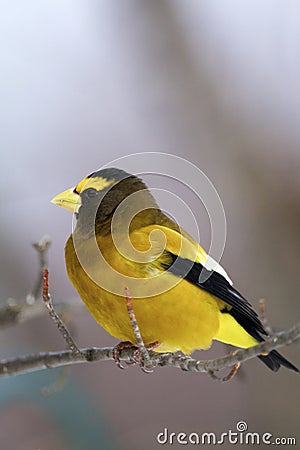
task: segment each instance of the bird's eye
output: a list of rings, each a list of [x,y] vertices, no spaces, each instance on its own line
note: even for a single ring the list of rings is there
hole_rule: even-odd
[[[89,188],[87,189],[83,192],[83,193],[86,198],[92,198],[96,196],[97,194],[97,190],[93,188]]]

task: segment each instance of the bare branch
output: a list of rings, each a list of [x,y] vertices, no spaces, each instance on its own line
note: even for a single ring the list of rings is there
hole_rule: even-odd
[[[280,348],[289,345],[300,338],[300,323],[288,330],[275,334],[264,342],[250,348],[244,349],[240,349],[226,356],[213,360],[199,361],[189,357],[170,353],[161,354],[149,351],[150,361],[153,367],[158,366],[176,367],[188,371],[206,373],[219,371],[227,368],[231,368],[238,363],[242,363],[255,357],[261,354],[269,353],[272,350]],[[14,358],[0,360],[0,376],[21,374],[49,368],[55,368],[75,364],[96,361],[107,361],[113,360],[113,348],[86,348],[80,350],[80,355],[74,355],[71,350],[61,351],[57,352],[41,353]],[[120,353],[120,358],[125,361],[130,361],[134,356],[135,348],[124,348]]]
[[[35,301],[42,287],[43,289],[43,299],[51,316],[55,322],[57,327],[62,334],[69,348],[68,350],[54,352],[33,354],[19,357],[0,360],[0,376],[21,374],[49,368],[63,367],[75,364],[96,361],[115,360],[114,348],[89,348],[79,349],[72,338],[62,320],[54,309],[48,289],[48,272],[45,268],[46,262],[46,252],[50,244],[49,238],[44,238],[33,246],[39,251],[40,267],[39,276],[31,295],[26,300],[19,303],[12,299],[7,300],[6,305],[0,308],[0,328],[19,323],[30,318],[35,317],[43,313],[44,309],[43,305]],[[228,381],[235,375],[241,363],[262,354],[267,354],[271,351],[290,344],[300,338],[300,323],[289,330],[271,335],[266,341],[247,349],[239,349],[224,357],[212,360],[199,361],[187,356],[181,356],[177,354],[169,353],[160,354],[152,351],[155,345],[148,348],[143,343],[133,309],[129,291],[126,291],[127,308],[139,348],[133,347],[129,348],[125,347],[121,349],[118,356],[126,362],[136,361],[137,349],[141,354],[145,350],[144,359],[149,367],[163,366],[176,367],[186,371],[200,372],[209,374],[212,378],[222,381]],[[75,304],[60,303],[56,307],[60,314],[66,311],[74,311]],[[227,368],[231,369],[228,375],[220,378],[216,373]],[[261,301],[260,306],[262,317],[265,321],[265,305]]]

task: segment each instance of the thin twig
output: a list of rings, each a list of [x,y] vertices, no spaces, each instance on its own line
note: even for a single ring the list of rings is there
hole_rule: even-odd
[[[44,236],[37,242],[33,243],[33,247],[37,250],[39,257],[39,264],[40,270],[35,284],[31,294],[33,299],[35,300],[38,298],[42,291],[43,281],[43,274],[44,270],[47,266],[47,255],[51,242],[50,238],[48,236]]]
[[[261,354],[266,354],[273,350],[289,345],[300,338],[300,322],[292,328],[276,334],[265,341],[253,347],[238,350],[231,354],[214,360],[199,361],[189,357],[170,353],[161,354],[153,352],[149,352],[150,360],[153,366],[162,366],[174,367],[188,371],[206,373],[210,371],[215,372],[224,369],[232,367],[238,363],[242,363],[255,357]],[[45,353],[41,353],[14,358],[0,360],[0,376],[21,374],[49,368],[60,367],[78,363],[84,363],[88,361],[102,361],[113,360],[113,348],[86,348],[80,350],[80,354],[76,355],[69,350]],[[134,354],[135,348],[128,349],[126,348],[120,351],[120,358],[125,361],[130,361]]]
[[[63,337],[68,347],[71,351],[74,356],[81,356],[81,351],[80,351],[64,323],[58,315],[54,309],[51,296],[49,292],[49,287],[48,278],[49,274],[48,269],[45,269],[43,273],[43,299],[46,306],[49,312],[50,317],[52,318]]]
[[[146,373],[147,372],[153,368],[150,359],[149,353],[143,341],[138,324],[136,318],[133,307],[131,296],[128,288],[127,287],[125,288],[126,300],[127,308],[130,320],[134,333],[137,343],[138,348],[141,356],[141,359],[144,365]]]
[[[208,371],[208,373],[212,379],[222,382],[230,381],[236,374],[241,364],[240,362],[237,362],[233,367],[229,373],[229,374],[223,377],[219,377],[215,372],[216,371]]]
[[[266,314],[266,310],[265,301],[264,299],[260,299],[258,303],[259,307],[260,317],[262,323],[268,335],[268,336],[272,336],[274,333],[268,320]]]

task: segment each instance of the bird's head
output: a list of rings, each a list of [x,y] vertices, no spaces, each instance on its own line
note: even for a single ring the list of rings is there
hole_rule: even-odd
[[[153,209],[158,209],[156,202],[143,181],[139,178],[120,169],[112,168],[107,168],[95,172],[82,179],[76,186],[61,193],[54,197],[50,202],[70,210],[76,215],[77,221],[77,227],[85,233],[83,234],[89,234],[92,228],[98,232],[107,233],[107,225],[110,225],[114,211],[121,205],[123,201],[138,191],[143,191],[142,195],[139,196],[138,205],[136,205],[137,198],[133,196],[131,202],[123,202],[127,212],[132,208],[137,208],[141,211],[148,211],[148,213],[143,215],[144,220],[149,215],[149,211]]]

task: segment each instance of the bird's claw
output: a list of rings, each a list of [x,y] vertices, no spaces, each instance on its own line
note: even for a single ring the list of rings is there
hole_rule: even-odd
[[[141,369],[144,373],[151,373],[153,372],[153,368],[148,366],[143,357],[143,355],[140,349],[138,347],[134,352],[131,361],[127,362],[128,365],[138,364]]]
[[[121,363],[120,356],[121,351],[125,348],[132,348],[133,346],[130,342],[126,341],[123,341],[119,343],[113,348],[113,353],[112,355],[115,362],[118,368],[119,367],[121,369],[126,369],[126,366],[125,366]],[[129,365],[127,362],[126,363]]]
[[[124,369],[128,367],[133,365],[138,364],[141,369],[144,373],[153,373],[153,367],[147,365],[147,361],[146,361],[140,348],[136,348],[133,354],[130,361],[125,361],[126,366],[123,365],[120,360],[120,352],[125,348],[135,348],[133,344],[127,341],[118,343],[113,349],[113,358],[116,364],[120,369]],[[153,350],[159,346],[159,342],[149,343],[145,346],[147,350]]]

